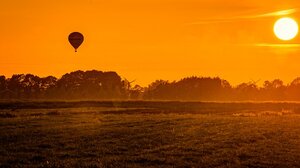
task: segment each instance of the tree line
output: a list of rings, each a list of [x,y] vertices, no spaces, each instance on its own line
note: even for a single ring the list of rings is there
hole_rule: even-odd
[[[13,75],[10,79],[0,75],[0,99],[56,100],[176,100],[199,101],[300,101],[300,78],[297,78],[285,86],[282,80],[278,79],[271,81],[265,81],[263,86],[259,87],[255,82],[242,83],[236,86],[232,86],[228,81],[219,78],[203,77],[190,77],[171,82],[164,80],[156,80],[146,87],[142,87],[138,85],[134,85],[126,79],[122,79],[116,72],[104,72],[95,70],[89,71],[78,71],[68,73],[64,75],[59,79],[53,76],[41,77],[31,74],[19,74]]]

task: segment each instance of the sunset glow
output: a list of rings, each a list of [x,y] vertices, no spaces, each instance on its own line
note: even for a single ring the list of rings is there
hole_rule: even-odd
[[[135,168],[154,167],[166,168],[171,167],[300,167],[300,106],[300,0],[93,0],[1,0],[0,11],[1,32],[0,51],[0,167],[110,167],[114,168],[131,167]]]
[[[59,77],[65,73],[77,70],[90,70],[115,71],[123,77],[145,86],[157,79],[176,80],[189,76],[218,76],[227,80],[234,85],[241,82],[261,79],[268,80],[279,78],[286,83],[300,75],[300,58],[299,35],[284,44],[287,48],[280,45],[283,41],[274,36],[273,25],[280,17],[289,17],[299,20],[300,16],[299,10],[300,4],[298,0],[275,1],[269,0],[248,0],[244,1],[236,0],[174,0],[130,0],[126,1],[120,0],[101,1],[97,0],[65,0],[61,1],[45,0],[41,1],[33,0],[11,0],[1,2],[0,10],[1,32],[0,58],[1,74],[9,77],[13,74],[24,73],[30,73],[42,76],[52,75]],[[85,40],[76,53],[68,41],[68,35],[72,32],[81,32],[84,36]]]

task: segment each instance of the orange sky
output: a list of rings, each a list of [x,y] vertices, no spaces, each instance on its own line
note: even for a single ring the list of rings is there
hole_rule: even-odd
[[[300,75],[300,36],[284,44],[273,35],[273,23],[284,13],[300,22],[300,4],[298,0],[275,1],[271,0],[136,0],[10,0],[1,1],[0,9],[1,55],[0,60],[1,74],[8,76],[18,73],[31,73],[42,76],[53,75],[59,77],[64,73],[76,70],[87,70],[94,69],[106,71],[117,71],[121,76],[132,80],[136,79],[136,83],[145,86],[156,79],[176,80],[188,76],[217,76],[226,79],[234,85],[253,80],[270,80],[276,78],[283,79],[285,83],[289,82]],[[67,40],[68,34],[74,31],[80,31],[86,38],[76,54]]]

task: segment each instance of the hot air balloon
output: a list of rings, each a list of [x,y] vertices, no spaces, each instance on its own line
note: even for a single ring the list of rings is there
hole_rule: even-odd
[[[69,41],[72,46],[74,47],[75,51],[76,52],[77,52],[77,48],[81,45],[84,40],[84,36],[80,33],[78,32],[74,32],[70,34],[68,38]]]

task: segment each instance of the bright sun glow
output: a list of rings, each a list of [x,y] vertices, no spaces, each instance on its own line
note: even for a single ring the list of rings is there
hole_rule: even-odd
[[[295,38],[298,33],[298,26],[297,22],[294,19],[286,17],[284,18],[280,18],[282,19],[277,20],[274,26],[274,32],[277,37],[282,40],[290,40],[294,38]]]

